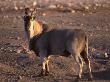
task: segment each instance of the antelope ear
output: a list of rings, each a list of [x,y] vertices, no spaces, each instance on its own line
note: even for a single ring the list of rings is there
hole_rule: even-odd
[[[30,10],[27,6],[24,11],[25,11],[25,15],[30,15]]]
[[[34,9],[34,13],[36,13],[37,9],[35,7]]]

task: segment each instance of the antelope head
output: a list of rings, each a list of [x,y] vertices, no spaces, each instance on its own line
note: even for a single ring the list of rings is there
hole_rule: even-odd
[[[41,26],[35,19],[36,9],[33,9],[25,8],[24,22],[24,24],[25,30],[28,35],[29,39],[38,34],[42,32],[42,30]]]

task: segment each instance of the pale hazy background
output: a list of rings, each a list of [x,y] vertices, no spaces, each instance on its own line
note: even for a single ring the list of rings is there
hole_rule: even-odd
[[[0,0],[0,9],[2,10],[12,8],[10,9],[16,8],[20,8],[21,9],[25,6],[30,6],[34,5],[42,7],[49,7],[49,6],[53,7],[53,5],[56,5],[61,4],[62,5],[71,7],[80,9],[81,8],[89,8],[87,7],[91,8],[97,6],[101,7],[99,6],[104,7],[110,7],[110,0]]]

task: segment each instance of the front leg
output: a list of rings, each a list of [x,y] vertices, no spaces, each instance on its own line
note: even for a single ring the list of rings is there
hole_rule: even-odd
[[[48,56],[47,58],[45,54],[46,54],[46,52],[44,53],[39,53],[41,62],[42,64],[42,68],[41,75],[43,75],[44,76],[49,74],[49,70],[48,63],[49,59],[48,61]]]
[[[42,63],[42,67],[41,74],[42,75],[44,76],[49,74],[49,69],[48,62],[50,61],[46,58],[44,58]]]
[[[46,66],[45,64],[46,71],[46,75],[50,74],[49,73],[49,64],[48,66],[49,59],[47,57],[46,62]]]
[[[44,76],[46,75],[46,62],[43,62],[42,65],[41,75]]]

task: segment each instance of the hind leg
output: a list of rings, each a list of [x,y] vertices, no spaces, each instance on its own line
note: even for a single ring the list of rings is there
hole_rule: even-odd
[[[87,58],[85,62],[87,65],[87,67],[89,71],[89,79],[87,80],[92,80],[93,76],[92,75],[90,63],[90,60]]]
[[[76,53],[74,57],[79,69],[78,70],[78,78],[76,79],[81,79],[82,72],[83,68],[83,62],[81,56],[80,58],[80,54],[77,53],[77,55]]]
[[[80,66],[79,75],[81,79],[82,77],[83,65],[84,63],[81,57],[79,57]]]
[[[93,78],[91,69],[90,60],[89,59],[86,51],[83,51],[81,54],[81,55],[84,60],[84,61],[86,64],[89,71],[89,79],[87,80],[92,80],[92,78]]]

